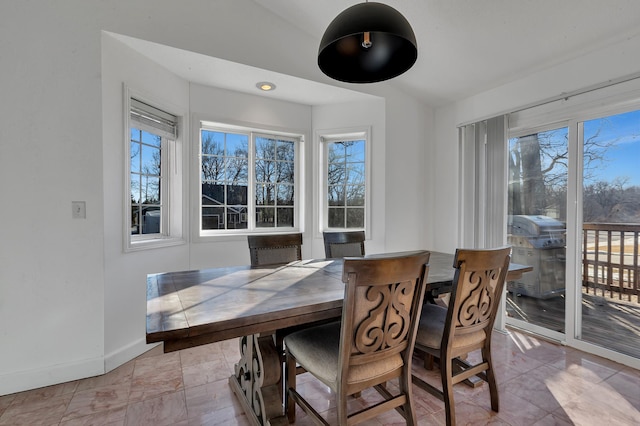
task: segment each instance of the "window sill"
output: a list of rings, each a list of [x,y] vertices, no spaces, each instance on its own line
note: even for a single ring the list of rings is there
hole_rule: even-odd
[[[167,237],[165,238],[149,239],[134,241],[129,242],[128,246],[125,247],[125,252],[131,252],[161,248],[182,245],[187,243],[183,238],[171,237]]]

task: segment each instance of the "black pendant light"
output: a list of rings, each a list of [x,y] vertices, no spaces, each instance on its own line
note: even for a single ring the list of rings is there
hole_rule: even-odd
[[[318,65],[325,74],[336,80],[352,83],[373,83],[393,78],[403,73],[413,66],[417,58],[417,45],[414,32],[406,19],[396,9],[380,3],[366,2],[349,7],[337,16],[328,26],[321,40],[318,56]]]

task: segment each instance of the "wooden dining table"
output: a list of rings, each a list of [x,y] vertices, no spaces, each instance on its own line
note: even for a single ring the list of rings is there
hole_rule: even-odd
[[[164,342],[164,351],[169,352],[239,337],[240,357],[229,380],[230,385],[240,401],[251,422],[257,425],[287,424],[282,405],[282,348],[276,337],[282,331],[305,324],[340,318],[344,293],[342,278],[343,259],[309,259],[271,267],[237,266],[151,274],[147,276],[146,343]],[[427,281],[427,299],[432,300],[440,294],[449,292],[454,274],[453,262],[454,254],[431,251]],[[519,279],[524,272],[532,270],[530,266],[510,264],[507,280]],[[399,254],[391,253],[367,256],[372,257]]]

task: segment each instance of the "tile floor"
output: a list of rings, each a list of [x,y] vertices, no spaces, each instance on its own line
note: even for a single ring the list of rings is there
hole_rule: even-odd
[[[110,425],[194,426],[199,425],[249,425],[227,382],[239,353],[236,339],[172,353],[164,354],[159,347],[104,375],[0,397],[0,425]],[[640,372],[613,362],[569,348],[555,345],[512,330],[508,335],[494,332],[493,350],[500,392],[500,413],[490,411],[488,390],[486,384],[474,389],[459,383],[455,390],[456,413],[459,425],[640,425]],[[414,386],[417,416],[420,425],[444,425],[445,421],[442,402]],[[334,403],[326,387],[306,374],[298,378],[298,389],[305,396],[311,396],[315,407],[331,415]],[[395,410],[367,423],[371,425],[403,424],[403,418]],[[425,372],[417,358],[413,360],[415,372],[430,382],[438,382],[437,371]],[[354,406],[374,397],[375,391],[363,393],[360,400],[354,400]],[[296,425],[308,425],[311,421],[299,410]]]

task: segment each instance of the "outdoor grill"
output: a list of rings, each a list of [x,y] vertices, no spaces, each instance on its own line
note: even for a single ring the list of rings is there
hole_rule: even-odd
[[[520,280],[507,282],[507,289],[514,294],[544,299],[565,293],[566,233],[565,224],[551,217],[539,215],[514,215],[509,218],[509,230],[508,242],[512,247],[512,253],[511,262],[533,266],[533,272],[525,273]]]

